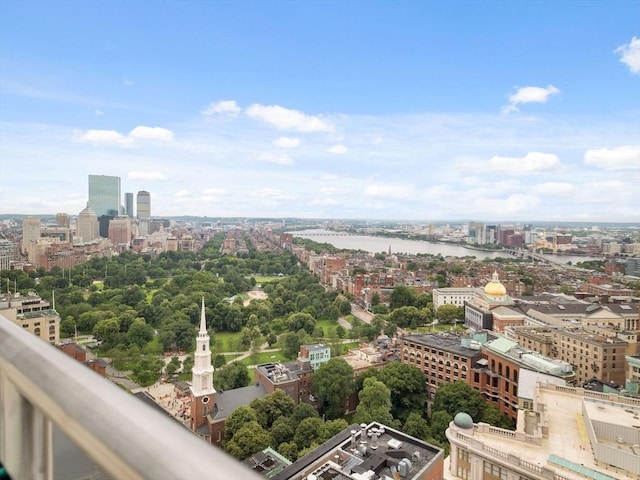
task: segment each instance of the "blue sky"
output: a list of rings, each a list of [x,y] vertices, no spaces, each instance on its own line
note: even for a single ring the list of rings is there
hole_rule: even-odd
[[[181,215],[452,220],[640,221],[640,3],[636,1],[482,1],[256,1],[252,2],[158,1],[0,1],[0,213],[49,214],[59,212],[78,213],[87,203],[87,174],[120,175],[124,191],[150,190],[153,216]]]

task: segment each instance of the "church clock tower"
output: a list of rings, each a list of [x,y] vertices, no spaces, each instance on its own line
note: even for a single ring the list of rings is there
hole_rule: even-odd
[[[194,355],[194,365],[192,369],[191,396],[191,429],[204,436],[210,436],[206,417],[211,411],[213,407],[216,392],[213,386],[213,367],[211,361],[211,353],[209,345],[210,339],[206,329],[206,321],[204,299],[203,297],[201,312],[200,329],[196,341],[196,349]]]

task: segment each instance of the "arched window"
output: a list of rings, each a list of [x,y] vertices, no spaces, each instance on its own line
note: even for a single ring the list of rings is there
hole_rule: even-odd
[[[49,334],[51,335],[55,334],[55,325],[50,325],[49,328]]]
[[[502,375],[503,370],[502,368],[502,364],[503,363],[499,362],[498,367],[498,373],[501,377]]]
[[[518,380],[518,374],[516,370],[514,370],[513,374],[513,378],[514,382],[517,382]]]
[[[40,328],[38,327],[37,326],[34,330],[34,334],[38,336],[40,335]]]
[[[510,368],[511,367],[507,366],[505,368],[505,376],[506,378],[510,378]]]

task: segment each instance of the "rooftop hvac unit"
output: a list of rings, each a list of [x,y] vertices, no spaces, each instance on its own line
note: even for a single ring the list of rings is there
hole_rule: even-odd
[[[407,477],[411,469],[411,463],[409,459],[405,458],[399,462],[398,466],[398,470],[401,476],[403,477]]]

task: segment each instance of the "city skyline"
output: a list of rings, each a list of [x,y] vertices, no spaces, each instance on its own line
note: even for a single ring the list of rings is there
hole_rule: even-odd
[[[147,2],[72,4],[56,1],[6,1],[0,5],[2,18],[0,66],[0,214],[44,215],[59,212],[78,214],[87,204],[87,174],[122,177],[121,194],[146,190],[152,194],[154,216],[341,218],[429,220],[485,219],[496,221],[639,222],[640,167],[640,5],[636,2],[300,2],[168,2],[153,7]]]

